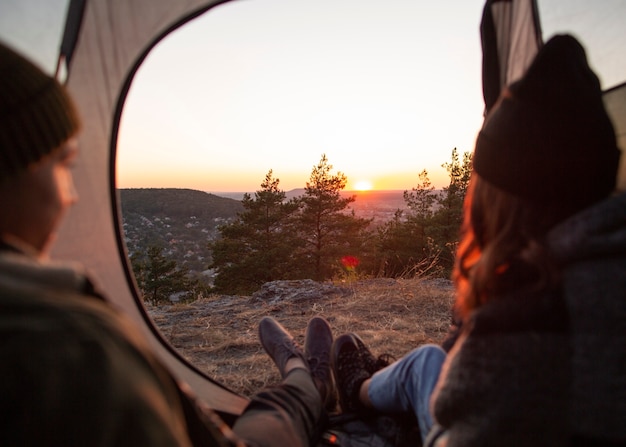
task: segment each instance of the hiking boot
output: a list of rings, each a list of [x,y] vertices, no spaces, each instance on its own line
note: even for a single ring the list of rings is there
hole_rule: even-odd
[[[307,326],[305,338],[305,348],[304,353],[312,376],[315,384],[320,394],[323,404],[327,411],[333,411],[337,403],[336,393],[330,367],[330,353],[333,340],[332,332],[329,324],[323,317],[314,317],[309,322]]]
[[[283,379],[286,375],[285,368],[288,360],[294,357],[298,357],[302,359],[305,365],[308,365],[303,352],[293,338],[284,327],[271,317],[264,317],[259,324],[259,336],[262,346],[275,363]]]
[[[368,371],[357,340],[353,334],[346,334],[337,338],[333,344],[331,355],[332,369],[335,376],[336,385],[338,390],[340,406],[344,412],[357,412],[363,409],[364,407],[359,398],[360,387],[364,381],[372,376]]]
[[[361,338],[355,333],[350,333],[355,340],[359,348],[364,365],[365,368],[368,372],[371,375],[387,366],[393,362],[393,357],[388,354],[383,354],[376,358],[367,347]]]

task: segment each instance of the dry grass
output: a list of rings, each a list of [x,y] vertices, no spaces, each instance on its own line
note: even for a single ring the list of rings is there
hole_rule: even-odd
[[[412,349],[426,343],[440,343],[448,331],[450,320],[450,309],[453,299],[453,290],[447,281],[412,279],[376,279],[356,282],[347,289],[337,289],[339,293],[323,296],[315,300],[293,300],[269,304],[250,297],[213,296],[190,303],[148,309],[163,334],[181,354],[210,376],[215,378],[235,392],[249,396],[261,387],[277,383],[280,379],[278,372],[258,341],[257,326],[262,317],[268,315],[274,317],[292,333],[298,342],[303,343],[304,333],[308,320],[317,315],[325,317],[329,321],[335,336],[348,332],[357,332],[375,354],[387,353],[397,358]]]

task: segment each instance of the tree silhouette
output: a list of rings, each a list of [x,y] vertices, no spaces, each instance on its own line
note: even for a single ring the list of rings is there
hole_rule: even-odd
[[[430,181],[426,170],[423,170],[418,176],[418,184],[410,191],[404,191],[403,195],[405,203],[410,211],[409,216],[415,219],[426,220],[433,216],[433,205],[437,197],[434,191],[434,187]]]
[[[428,233],[434,211],[433,207],[437,197],[426,170],[423,170],[418,176],[419,180],[417,186],[410,191],[404,191],[403,197],[408,209],[405,211],[397,210],[393,219],[387,222],[378,229],[378,238],[377,251],[379,258],[379,275],[392,277],[405,276],[411,276],[421,273],[419,269],[431,265],[423,260],[433,255]]]
[[[464,153],[461,162],[457,151],[455,147],[451,154],[451,161],[442,165],[448,172],[451,181],[440,193],[436,193],[425,170],[420,173],[418,184],[410,191],[404,191],[404,199],[408,210],[398,210],[393,219],[378,228],[377,253],[379,267],[378,274],[382,276],[413,276],[426,270],[433,271],[448,275],[452,269],[463,213],[463,204],[472,168],[470,152]]]
[[[298,220],[298,228],[300,237],[303,242],[302,249],[299,253],[298,264],[301,270],[300,275],[316,280],[323,280],[332,277],[342,256],[360,252],[366,230],[369,225],[370,220],[355,217],[354,212],[347,212],[347,206],[356,200],[355,196],[347,197],[342,197],[340,193],[346,186],[347,178],[343,173],[331,174],[332,167],[329,163],[327,157],[323,154],[318,164],[313,167],[309,180],[306,184],[304,195],[299,198],[301,208]]]
[[[450,180],[449,184],[438,198],[437,203],[439,207],[433,216],[430,228],[430,235],[441,254],[440,262],[446,271],[450,271],[453,265],[463,216],[463,205],[472,169],[472,158],[471,153],[465,151],[461,162],[456,147],[451,152],[451,161],[442,165],[448,172]]]
[[[213,262],[210,267],[217,270],[214,286],[216,291],[244,294],[257,290],[265,282],[293,277],[294,266],[292,254],[298,243],[293,225],[293,215],[298,209],[298,203],[294,200],[286,201],[286,195],[279,187],[279,179],[273,177],[273,171],[270,169],[261,185],[261,189],[254,193],[254,198],[246,193],[242,201],[244,209],[233,223],[220,227],[221,238],[211,245],[213,252]]]
[[[150,246],[147,250],[145,262],[141,263],[136,256],[133,268],[134,272],[140,272],[140,276],[137,279],[140,287],[144,293],[144,299],[150,301],[155,304],[160,303],[169,303],[172,295],[178,292],[188,292],[191,287],[186,277],[187,273],[186,269],[178,268],[176,261],[168,259],[163,255],[163,248],[158,246]]]

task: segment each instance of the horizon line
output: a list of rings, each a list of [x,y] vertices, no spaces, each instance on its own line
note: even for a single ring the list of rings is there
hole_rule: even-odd
[[[220,191],[199,189],[191,187],[155,187],[116,187],[117,190],[126,190],[149,189],[166,189],[191,190],[203,192],[216,195],[221,194],[253,194],[259,190],[252,191],[238,190],[226,190]],[[374,188],[366,190],[341,190],[340,193],[357,193],[380,192],[401,192],[413,190],[413,187],[409,188],[399,189],[382,189]],[[303,190],[306,188],[294,188],[289,190],[283,190],[283,192],[288,193],[290,192]],[[432,191],[438,191],[442,188],[436,188]]]

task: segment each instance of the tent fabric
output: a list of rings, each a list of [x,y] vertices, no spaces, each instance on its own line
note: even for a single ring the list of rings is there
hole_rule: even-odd
[[[617,144],[622,152],[618,174],[618,180],[617,189],[621,191],[626,191],[626,83],[623,83],[604,92],[603,97],[605,106],[614,126],[617,138]]]
[[[481,25],[481,40],[483,51],[483,94],[485,101],[485,114],[489,111],[498,98],[502,88],[520,78],[530,64],[542,44],[541,29],[538,17],[537,5],[535,0],[488,0],[485,5]]]
[[[57,65],[56,71],[57,79],[64,68],[66,74],[71,63],[71,59],[78,39],[80,28],[82,23],[86,0],[71,0],[67,14],[64,33],[62,38],[60,50],[60,56]]]
[[[120,214],[114,180],[116,135],[121,106],[121,95],[128,87],[128,79],[147,52],[163,35],[183,22],[182,18],[196,15],[220,1],[180,0],[173,2],[166,0],[93,0],[86,3],[80,34],[73,55],[67,85],[77,104],[86,124],[80,137],[81,157],[80,169],[75,171],[75,182],[82,199],[72,209],[60,229],[53,253],[55,258],[70,260],[80,259],[87,267],[95,272],[107,296],[141,325],[154,348],[170,369],[191,386],[200,398],[218,411],[239,415],[248,401],[206,376],[183,360],[162,338],[147,319],[143,307],[137,305],[134,296],[133,280],[126,255],[117,248],[122,245],[117,218]]]

